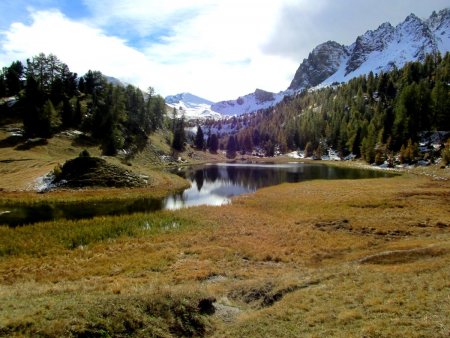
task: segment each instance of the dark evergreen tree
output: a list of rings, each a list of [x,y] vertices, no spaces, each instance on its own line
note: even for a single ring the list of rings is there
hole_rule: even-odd
[[[0,98],[3,97],[7,96],[7,90],[5,77],[3,71],[0,71]]]
[[[204,134],[200,125],[198,125],[194,143],[196,148],[199,150],[202,150],[204,147]]]
[[[185,143],[186,139],[185,132],[184,127],[185,129],[184,122],[184,117],[175,120],[175,128],[173,137],[172,146],[173,150],[178,151],[184,151]]]
[[[79,92],[84,93],[85,93],[86,90],[84,77],[80,77],[78,83],[78,88]]]
[[[209,142],[209,151],[212,153],[217,153],[217,152],[219,148],[219,142],[218,138],[216,134],[212,134],[208,140]]]
[[[71,103],[70,102],[67,98],[64,98],[63,103],[61,118],[62,126],[64,128],[72,128],[72,127],[76,126],[75,115],[75,113]]]
[[[22,88],[22,79],[24,75],[24,69],[23,64],[19,61],[15,61],[6,69],[5,74],[5,83],[7,91],[6,92],[7,95],[12,96],[19,94],[19,93]]]
[[[227,145],[226,148],[226,156],[229,158],[235,158],[236,156],[236,143],[235,138],[232,134],[228,139]]]

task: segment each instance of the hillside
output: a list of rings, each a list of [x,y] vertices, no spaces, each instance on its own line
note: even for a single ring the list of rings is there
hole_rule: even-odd
[[[447,85],[450,80],[450,52],[442,56],[430,54],[426,56],[424,61],[407,63],[405,67],[382,73],[379,77],[373,73],[352,79],[348,83],[305,92],[284,100],[274,108],[266,109],[253,114],[244,115],[237,119],[235,125],[243,125],[247,128],[235,129],[231,134],[235,135],[240,150],[263,148],[266,154],[274,154],[276,149],[284,153],[290,150],[303,150],[305,157],[320,158],[332,149],[342,158],[361,157],[369,163],[390,166],[419,162],[429,164],[440,158],[450,131],[450,118],[448,114],[450,107],[450,99]]]
[[[48,179],[45,177],[55,169],[70,160],[78,157],[82,151],[87,150],[92,157],[100,157],[109,164],[117,166],[147,180],[146,185],[148,189],[175,189],[185,186],[185,181],[160,169],[167,167],[190,163],[207,162],[224,156],[211,154],[208,152],[198,151],[191,147],[173,157],[173,151],[167,141],[170,136],[169,132],[159,131],[151,135],[145,146],[131,158],[122,152],[115,156],[102,156],[102,151],[98,144],[86,142],[81,133],[74,130],[58,133],[48,139],[28,139],[20,136],[21,124],[13,124],[0,127],[0,174],[2,178],[0,182],[0,191],[38,191],[47,189]]]

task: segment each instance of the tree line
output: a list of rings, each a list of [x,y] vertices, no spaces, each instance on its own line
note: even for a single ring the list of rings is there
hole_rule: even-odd
[[[116,85],[109,82],[101,72],[89,70],[85,75],[79,77],[54,55],[46,55],[42,53],[26,61],[25,65],[18,61],[13,62],[9,67],[4,67],[0,72],[0,97],[18,97],[17,102],[12,109],[23,120],[25,137],[39,137],[48,138],[58,132],[69,129],[78,129],[90,135],[94,141],[100,143],[104,155],[115,155],[119,149],[131,149],[144,145],[149,134],[163,126],[166,108],[164,99],[155,93],[152,86],[145,92],[131,85]]]

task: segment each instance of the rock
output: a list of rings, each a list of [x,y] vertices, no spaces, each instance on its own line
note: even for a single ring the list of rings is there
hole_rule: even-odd
[[[297,90],[297,89],[313,87],[319,84],[336,72],[342,62],[342,58],[348,56],[348,51],[346,47],[334,41],[329,41],[317,46],[301,64],[296,72],[289,89]]]
[[[147,183],[142,177],[120,167],[109,163],[106,160],[99,158],[87,156],[81,156],[79,157],[68,161],[61,167],[61,171],[55,178],[53,183],[59,187],[69,187],[73,188],[90,187],[138,187],[143,186]]]
[[[200,300],[198,306],[198,307],[200,314],[206,314],[211,315],[215,313],[215,308],[213,303],[217,300],[213,297],[208,297],[210,298],[205,298]]]

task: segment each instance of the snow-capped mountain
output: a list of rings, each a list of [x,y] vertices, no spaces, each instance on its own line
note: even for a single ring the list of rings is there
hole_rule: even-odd
[[[333,41],[329,41],[324,43],[323,43],[314,48],[307,59],[303,60],[294,77],[289,88],[293,90],[297,90],[301,88],[306,88],[317,85],[332,75],[338,70],[340,65],[349,57],[349,52],[346,47]]]
[[[220,119],[222,115],[210,108],[215,103],[213,102],[194,95],[190,93],[181,93],[176,95],[166,97],[165,101],[168,106],[176,109],[179,114],[183,113],[187,119]]]
[[[358,37],[354,43],[349,46],[342,46],[332,41],[318,46],[300,66],[289,88],[295,91],[318,86],[325,86],[338,82],[346,82],[353,78],[370,72],[377,73],[389,71],[394,67],[401,68],[408,62],[415,61],[423,61],[427,54],[439,52],[443,54],[450,51],[450,9],[446,8],[438,13],[434,12],[428,20],[423,20],[411,13],[404,21],[395,27],[388,23],[383,23],[374,31],[370,30]],[[326,53],[320,53],[324,49]]]
[[[255,92],[238,98],[237,100],[222,101],[212,105],[211,108],[213,110],[219,112],[224,115],[239,115],[256,111],[261,109],[265,109],[273,106],[280,102],[284,97],[286,93],[282,92],[276,94],[259,89],[256,89]]]
[[[319,88],[336,83],[346,82],[353,78],[370,72],[377,73],[389,71],[394,67],[401,68],[408,62],[415,61],[423,61],[426,54],[438,52],[444,54],[450,51],[450,8],[446,8],[437,13],[433,12],[429,19],[423,20],[412,14],[394,28],[390,23],[383,23],[374,31],[370,30],[358,37],[352,45],[345,46],[333,41],[323,43],[314,48],[307,58],[300,65],[288,89],[277,94],[257,90],[253,93],[240,97],[236,100],[218,102],[212,106],[213,110],[226,115],[238,115],[272,107],[278,103],[286,96],[290,96],[303,90],[315,87]]]

